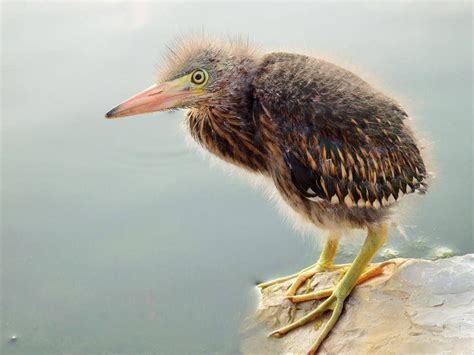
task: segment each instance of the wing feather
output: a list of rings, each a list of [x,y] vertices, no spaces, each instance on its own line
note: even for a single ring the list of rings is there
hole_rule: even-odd
[[[291,174],[292,182],[302,196],[313,201],[344,204],[349,207],[378,208],[393,204],[406,194],[416,191],[422,192],[426,190],[426,170],[414,137],[404,121],[408,115],[399,105],[350,72],[333,64],[312,58],[284,53],[275,53],[267,56],[254,83],[256,104],[255,111],[259,116],[263,144],[267,144],[271,152],[280,151]]]

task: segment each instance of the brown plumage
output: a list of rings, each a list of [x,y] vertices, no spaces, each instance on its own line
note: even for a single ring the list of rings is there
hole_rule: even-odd
[[[158,84],[126,101],[106,114],[108,118],[153,111],[188,107],[186,122],[191,136],[203,147],[223,160],[251,172],[269,177],[286,203],[300,215],[317,226],[329,231],[328,241],[317,263],[298,275],[288,293],[293,302],[299,302],[295,292],[303,281],[315,274],[334,267],[333,263],[341,228],[368,228],[368,234],[366,242],[349,270],[329,298],[306,318],[274,332],[273,336],[280,336],[314,318],[333,304],[333,315],[310,352],[315,352],[340,316],[344,299],[349,295],[357,280],[388,235],[387,221],[391,210],[405,194],[426,191],[426,170],[414,135],[406,123],[408,115],[398,103],[351,72],[327,61],[303,55],[287,53],[260,54],[245,44],[212,42],[201,40],[179,46],[171,52]],[[380,267],[371,269],[372,276],[381,272]],[[282,279],[260,285],[266,287],[282,281]]]
[[[246,91],[230,94],[230,102],[193,108],[188,113],[188,128],[193,137],[210,152],[231,163],[255,172],[270,176],[286,202],[295,210],[322,228],[335,226],[362,227],[380,220],[403,195],[417,191],[424,192],[426,171],[418,148],[412,133],[405,122],[407,115],[399,105],[350,72],[331,63],[301,55],[282,53],[272,53],[245,64],[246,72],[252,75]],[[232,106],[233,95],[243,95],[236,100],[239,111]]]

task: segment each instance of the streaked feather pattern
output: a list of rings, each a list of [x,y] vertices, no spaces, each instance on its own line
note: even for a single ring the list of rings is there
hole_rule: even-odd
[[[417,191],[424,192],[426,188],[425,180],[426,172],[419,150],[409,129],[404,123],[407,115],[396,103],[379,93],[353,74],[332,64],[308,57],[286,54],[269,54],[262,68],[261,76],[257,78],[256,92],[261,106],[260,120],[263,128],[270,131],[265,135],[275,137],[274,142],[279,146],[285,162],[291,173],[291,179],[301,195],[318,203],[324,201],[334,204],[342,204],[351,208],[379,208],[391,205],[404,195]],[[301,82],[307,83],[301,88]],[[275,93],[275,87],[281,89]]]
[[[187,52],[186,57],[195,57],[211,74],[211,82],[207,99],[188,111],[187,120],[191,134],[203,147],[227,162],[272,178],[282,197],[295,211],[320,227],[361,227],[378,221],[389,213],[391,207],[404,195],[415,191],[424,192],[426,188],[426,170],[414,137],[406,124],[407,114],[398,104],[349,71],[327,62],[302,55],[283,53],[271,53],[261,57],[256,54],[252,57],[244,54],[248,49],[229,48],[212,52],[212,46],[201,46],[197,53]],[[221,77],[212,79],[213,74]]]

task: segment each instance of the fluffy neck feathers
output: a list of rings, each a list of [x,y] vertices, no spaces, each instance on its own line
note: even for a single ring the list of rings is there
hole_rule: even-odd
[[[241,105],[250,105],[246,110],[246,114],[236,115],[234,110],[237,107],[218,107],[208,106],[198,109],[192,109],[187,112],[187,125],[190,133],[195,140],[206,149],[215,155],[224,160],[250,171],[255,172],[265,173],[267,169],[264,149],[259,139],[258,130],[251,112],[251,103],[243,99]]]

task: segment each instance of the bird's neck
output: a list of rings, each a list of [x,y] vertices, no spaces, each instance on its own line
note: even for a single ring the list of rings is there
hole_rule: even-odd
[[[192,137],[205,148],[222,159],[251,171],[265,173],[266,165],[264,149],[260,142],[253,114],[254,99],[253,80],[255,71],[258,67],[255,59],[249,58],[234,58],[232,69],[226,72],[227,80],[220,80],[222,87],[218,87],[208,102],[199,107],[188,111],[188,126]]]
[[[266,169],[265,153],[262,146],[259,141],[255,125],[250,111],[246,112],[244,116],[242,110],[239,115],[234,112],[211,106],[202,108],[189,110],[187,114],[187,122],[190,133],[195,140],[206,149],[223,160],[253,172],[265,173]]]

